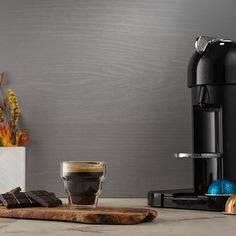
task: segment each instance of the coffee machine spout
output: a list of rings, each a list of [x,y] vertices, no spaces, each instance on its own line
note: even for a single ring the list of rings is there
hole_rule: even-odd
[[[200,107],[204,107],[206,104],[210,104],[210,96],[208,90],[206,86],[200,86],[198,98],[198,103]]]

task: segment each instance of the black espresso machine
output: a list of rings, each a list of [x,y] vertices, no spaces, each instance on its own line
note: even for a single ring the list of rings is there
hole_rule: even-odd
[[[215,180],[224,178],[236,183],[236,43],[231,40],[227,40],[205,36],[201,36],[196,39],[195,46],[195,51],[190,60],[188,67],[188,87],[191,88],[192,96],[192,105],[193,149],[193,153],[179,153],[175,154],[175,158],[189,158],[193,160],[193,174],[194,190],[178,190],[150,191],[148,194],[148,206],[159,207],[206,210],[219,211],[224,210],[225,203],[227,199],[225,196],[208,196],[206,194],[211,183]]]

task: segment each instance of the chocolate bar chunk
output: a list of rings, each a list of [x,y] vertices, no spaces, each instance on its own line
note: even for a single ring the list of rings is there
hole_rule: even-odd
[[[6,193],[13,193],[13,194],[21,192],[21,188],[19,187],[17,187],[13,189]]]
[[[14,193],[12,194],[17,193],[18,193],[22,190],[21,189],[20,187],[17,187],[13,189],[6,193]],[[3,205],[1,201],[0,200],[0,204]]]
[[[47,207],[55,207],[62,204],[62,201],[56,197],[54,193],[45,191],[46,190],[38,190],[36,191],[31,191],[27,192],[28,196],[36,201],[42,205],[42,206]]]
[[[27,193],[20,192],[16,193],[12,193],[8,192],[8,193],[0,195],[0,199],[4,206],[8,208],[16,208],[31,207],[35,207],[40,206],[40,204],[34,200],[30,198],[27,194]]]

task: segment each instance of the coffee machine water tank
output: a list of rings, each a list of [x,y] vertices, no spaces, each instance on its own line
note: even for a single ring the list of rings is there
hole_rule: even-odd
[[[196,193],[201,194],[206,193],[208,188],[212,181],[221,178],[225,178],[236,183],[236,43],[231,40],[227,40],[203,36],[201,36],[196,39],[195,46],[196,50],[191,59],[188,68],[188,86],[192,91],[192,106],[193,128],[193,153],[185,156],[193,158],[194,164],[194,188]],[[178,157],[182,157],[180,153]]]

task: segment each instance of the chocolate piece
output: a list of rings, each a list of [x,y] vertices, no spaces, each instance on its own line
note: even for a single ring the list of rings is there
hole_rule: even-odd
[[[18,187],[16,188],[15,188],[11,190],[8,192],[6,193],[14,193],[12,194],[18,193],[22,190],[20,189],[22,188]],[[0,200],[0,205],[3,205],[1,201]]]
[[[35,207],[40,206],[40,204],[34,200],[30,198],[27,194],[28,193],[17,192],[19,193],[12,193],[8,192],[10,193],[2,194],[0,195],[0,199],[4,206],[8,208],[16,208],[31,207]]]
[[[13,193],[13,194],[21,192],[21,188],[19,187],[17,187],[13,189],[6,193]]]
[[[46,190],[38,190],[36,191],[30,191],[27,193],[29,197],[33,199],[42,205],[42,206],[47,207],[55,207],[62,204],[62,201],[56,197],[54,193],[45,191]]]

